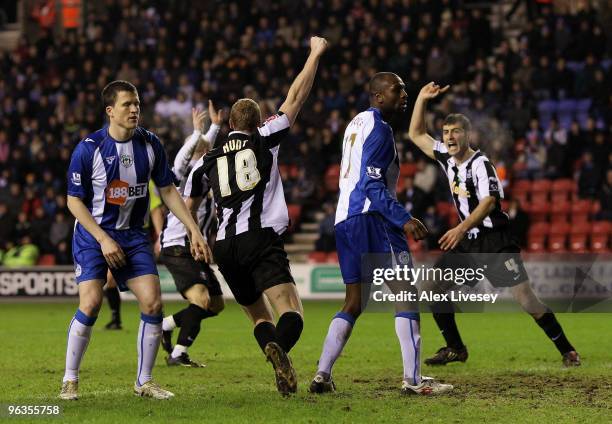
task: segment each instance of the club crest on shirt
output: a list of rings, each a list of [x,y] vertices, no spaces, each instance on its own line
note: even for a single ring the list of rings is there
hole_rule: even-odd
[[[105,158],[106,162],[110,165],[112,165],[116,157],[117,156],[110,156]]]
[[[497,178],[493,177],[489,177],[489,191],[499,191],[499,187]]]
[[[133,158],[131,155],[127,154],[121,154],[120,161],[122,165],[126,168],[129,168],[133,163]]]
[[[407,251],[403,251],[399,253],[398,258],[399,263],[403,265],[408,265],[410,262],[410,253]]]
[[[366,175],[371,178],[375,179],[379,179],[382,177],[381,172],[381,168],[377,168],[370,166],[369,165],[366,169]]]
[[[72,174],[71,181],[73,185],[80,186],[81,184],[81,174],[76,172],[73,172]]]
[[[77,263],[75,267],[75,276],[78,277],[82,274],[82,269],[80,265],[80,264]]]

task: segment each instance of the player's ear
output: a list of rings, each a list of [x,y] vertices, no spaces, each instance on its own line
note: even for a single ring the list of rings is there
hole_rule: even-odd
[[[112,117],[113,107],[111,106],[106,106],[105,111],[108,117],[110,118]]]
[[[229,128],[232,130],[236,129],[234,127],[234,126],[233,122],[231,118],[231,116],[228,121]]]

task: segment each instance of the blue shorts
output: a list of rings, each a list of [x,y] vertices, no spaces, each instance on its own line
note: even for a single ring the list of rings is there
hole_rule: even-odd
[[[336,244],[341,272],[345,284],[350,284],[363,282],[362,277],[365,270],[375,266],[374,262],[380,262],[380,258],[384,258],[385,266],[391,266],[393,263],[412,266],[408,245],[405,235],[401,229],[391,226],[379,214],[363,214],[353,216],[339,223],[335,227]],[[378,254],[371,257],[364,258],[365,254]]]
[[[126,256],[126,265],[117,269],[111,269],[111,273],[115,279],[120,290],[127,291],[127,281],[136,277],[149,274],[158,275],[155,261],[148,235],[143,229],[130,229],[128,230],[105,230],[109,236],[119,244]],[[108,265],[101,251],[100,245],[91,234],[84,229],[81,225],[77,223],[73,237],[73,257],[77,284],[81,282],[95,279],[106,280]]]

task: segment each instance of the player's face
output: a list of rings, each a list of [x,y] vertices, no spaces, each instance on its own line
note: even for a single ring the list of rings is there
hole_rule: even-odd
[[[117,97],[114,106],[107,106],[106,111],[112,124],[117,125],[128,130],[134,130],[138,125],[140,109],[140,104],[138,95],[139,94],[127,91],[121,91],[117,93]]]
[[[382,109],[392,112],[405,111],[407,107],[407,94],[405,90],[405,85],[401,78],[396,76],[395,81],[388,85],[384,92],[383,91],[384,96]]]
[[[443,141],[450,155],[453,156],[463,153],[469,146],[469,132],[464,129],[458,124],[443,125]]]

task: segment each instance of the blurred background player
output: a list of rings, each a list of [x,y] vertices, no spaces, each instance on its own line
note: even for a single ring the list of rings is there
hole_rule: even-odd
[[[336,242],[340,267],[346,290],[344,307],[332,319],[318,364],[318,370],[310,386],[310,392],[319,393],[334,391],[335,385],[332,379],[332,368],[347,342],[367,300],[362,298],[362,287],[370,284],[371,275],[362,275],[362,261],[367,259],[366,254],[386,254],[397,257],[401,254],[408,254],[409,250],[406,237],[410,235],[418,241],[427,235],[427,228],[409,213],[396,199],[396,188],[399,175],[399,164],[392,127],[387,123],[397,112],[405,111],[407,104],[407,94],[402,79],[394,73],[382,72],[374,75],[369,84],[370,108],[354,117],[345,130],[340,178],[340,193],[335,222]],[[404,310],[396,312],[395,327],[401,348],[404,370],[402,392],[427,395],[446,392],[452,389],[452,385],[442,384],[430,378],[422,378],[420,371],[420,319],[418,311]]]
[[[448,178],[449,185],[461,222],[442,236],[439,241],[441,249],[446,252],[436,263],[435,268],[471,268],[482,267],[487,278],[494,287],[510,287],[514,297],[531,316],[553,342],[561,354],[564,366],[580,366],[579,355],[566,337],[553,312],[539,301],[532,289],[520,254],[521,250],[508,230],[509,218],[501,209],[501,200],[504,196],[502,186],[492,163],[481,152],[470,147],[470,136],[471,124],[468,118],[461,114],[449,114],[443,122],[443,142],[437,141],[427,133],[424,116],[427,102],[445,92],[449,87],[443,88],[431,81],[421,89],[414,106],[409,133],[411,140],[429,157],[436,160],[443,169]],[[466,362],[468,351],[461,338],[455,321],[453,304],[449,301],[433,303],[431,307],[434,318],[448,346],[440,348],[436,355],[424,361],[429,365],[442,365],[457,361]],[[435,285],[429,289],[447,291],[454,283],[431,282]]]
[[[156,135],[139,126],[140,104],[136,88],[130,82],[118,80],[108,84],[101,93],[109,124],[84,138],[73,151],[68,173],[68,207],[77,220],[73,238],[73,252],[76,280],[79,292],[79,307],[69,326],[66,356],[66,366],[60,398],[71,400],[78,398],[78,375],[81,361],[89,341],[103,298],[103,287],[109,266],[121,291],[130,289],[138,300],[141,316],[137,340],[138,354],[137,378],[133,389],[137,395],[166,400],[174,395],[154,382],[151,376],[161,337],[162,310],[160,283],[150,242],[143,228],[149,209],[148,183],[151,178],[155,183],[165,204],[188,228],[193,255],[198,259],[209,260],[209,252],[197,226],[173,184],[173,174],[169,167],[165,151]]]
[[[217,315],[225,308],[220,285],[213,271],[207,263],[195,261],[189,251],[189,242],[185,226],[170,212],[161,236],[161,259],[172,275],[177,289],[189,303],[187,307],[172,315],[166,316],[162,323],[162,346],[169,355],[165,360],[169,366],[203,367],[204,365],[191,359],[186,350],[192,345],[199,334],[202,320]],[[203,136],[204,122],[207,112],[197,109],[192,109],[193,132],[179,151],[175,157],[173,171],[179,184],[178,189],[182,195],[191,170],[197,161],[213,146],[223,120],[223,111],[217,112],[210,100],[208,110],[211,121],[210,129]],[[209,191],[197,210],[194,220],[198,223],[205,240],[209,242],[208,236],[212,231],[215,212],[212,192]],[[176,327],[180,328],[176,345],[172,346],[172,332]]]
[[[163,227],[164,219],[164,208],[158,191],[153,182],[149,181],[149,191],[150,203],[149,207],[150,215],[150,220],[152,224],[152,229],[153,251],[156,258],[160,255],[160,249],[159,238]],[[116,282],[110,270],[107,272],[106,282],[104,289],[104,294],[111,310],[111,320],[105,325],[105,329],[110,330],[118,330],[122,329],[121,320],[121,301],[120,292]],[[146,222],[143,228],[148,228],[150,223]]]
[[[204,197],[212,187],[218,214],[219,227],[213,252],[216,261],[237,302],[242,306],[254,325],[254,335],[260,347],[274,367],[278,392],[284,395],[297,392],[297,378],[288,353],[298,340],[303,328],[303,309],[290,269],[281,234],[288,228],[289,220],[277,160],[280,143],[287,135],[311,90],[320,59],[327,47],[327,40],[313,36],[310,40],[310,53],[302,70],[291,84],[286,99],[275,115],[271,117],[261,126],[261,111],[257,103],[250,99],[241,99],[234,103],[230,112],[229,125],[232,130],[225,141],[198,161],[191,173],[185,189],[185,195],[191,197],[186,201],[192,213],[197,210]],[[278,323],[274,326],[274,314],[266,299],[267,297],[279,316]]]

